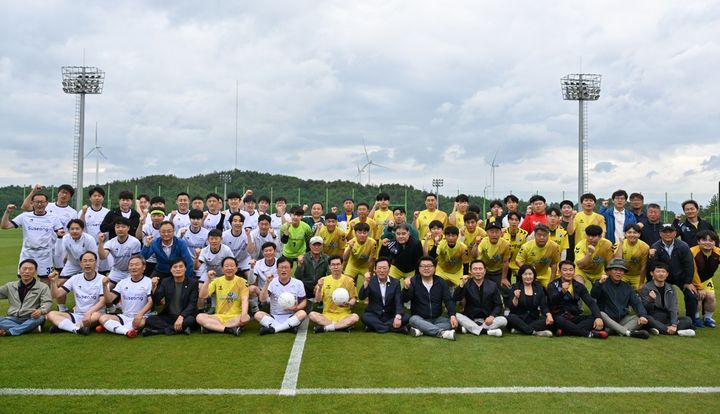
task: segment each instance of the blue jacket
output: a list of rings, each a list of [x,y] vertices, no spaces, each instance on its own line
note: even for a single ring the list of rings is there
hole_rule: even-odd
[[[185,241],[174,236],[172,245],[170,255],[166,255],[161,245],[162,240],[159,238],[153,240],[149,246],[143,246],[141,252],[142,256],[146,259],[150,257],[154,254],[157,260],[157,264],[155,270],[161,273],[170,273],[170,262],[177,258],[182,258],[186,266],[186,277],[194,277],[193,263],[193,259],[190,254]]]
[[[614,206],[606,208],[602,207],[599,212],[604,218],[606,225],[606,233],[605,238],[609,240],[613,243],[616,243],[615,236]],[[626,226],[629,224],[637,224],[637,219],[633,212],[626,208],[624,211],[625,219],[624,225]]]

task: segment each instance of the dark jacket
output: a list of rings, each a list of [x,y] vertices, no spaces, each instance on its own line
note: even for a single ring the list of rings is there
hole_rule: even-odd
[[[653,314],[661,312],[666,313],[670,316],[669,320],[671,325],[678,325],[679,316],[679,309],[678,300],[674,289],[671,284],[665,283],[662,288],[658,288],[652,280],[641,287],[640,292],[640,297],[644,307],[650,316],[653,316]],[[654,291],[656,295],[655,299],[651,299],[649,295],[650,291]],[[663,305],[662,295],[664,298],[664,308]]]
[[[648,221],[646,221],[643,226],[641,234],[641,240],[651,246],[660,239],[660,231],[663,225],[662,221],[658,221],[657,223],[651,223]]]
[[[609,278],[604,282],[598,281],[594,283],[591,292],[591,296],[597,300],[598,306],[602,312],[604,312],[615,321],[619,321],[627,315],[629,306],[634,309],[637,316],[647,316],[647,313],[639,297],[632,287],[627,282],[621,281],[617,284]]]
[[[678,219],[675,219],[672,224],[676,228],[679,238],[691,247],[697,245],[697,232],[704,230],[715,231],[714,227],[707,221],[698,218],[698,226],[696,227],[687,220],[681,223]]]
[[[479,287],[471,277],[464,285],[456,288],[452,297],[456,301],[466,300],[462,313],[464,315],[471,319],[484,319],[490,316],[496,316],[501,315],[502,309],[502,301],[500,291],[497,284],[493,281],[485,278]]]
[[[581,299],[588,307],[591,313],[594,318],[600,318],[600,310],[596,302],[592,297],[584,285],[574,280],[572,281],[573,293],[562,291],[562,279],[558,278],[548,284],[547,290],[549,307],[553,315],[560,315],[570,319],[582,315],[582,307],[578,304]]]
[[[110,210],[106,215],[103,220],[100,226],[100,231],[109,233],[109,237],[105,240],[109,240],[116,237],[115,229],[115,222],[118,217],[123,217],[120,208],[116,208]],[[129,234],[134,236],[136,233],[138,226],[139,228],[140,217],[139,213],[133,209],[131,209],[129,218],[130,224]]]
[[[433,284],[429,292],[423,284],[422,279],[420,275],[416,275],[411,278],[411,286],[403,291],[403,302],[411,301],[411,314],[419,316],[425,319],[433,319],[442,315],[442,305],[444,304],[449,317],[456,314],[455,304],[451,296],[447,283],[441,278],[436,275],[433,276]]]
[[[199,290],[198,289],[198,281],[193,278],[185,277],[183,284],[183,290],[180,301],[180,307],[182,310],[179,315],[170,314],[170,307],[169,302],[174,299],[175,286],[175,282],[174,278],[166,278],[161,280],[152,296],[154,304],[158,304],[165,303],[163,310],[158,314],[163,315],[170,315],[174,317],[181,316],[185,318],[189,316],[195,316],[198,312],[197,306]]]
[[[659,240],[650,247],[656,250],[655,255],[650,257],[648,269],[652,269],[655,262],[663,262],[669,266],[669,274],[667,282],[681,287],[692,282],[694,273],[694,262],[688,244],[681,240],[675,239],[671,257],[665,249],[663,241]]]
[[[532,295],[529,296],[525,294],[525,290],[523,284],[516,284],[511,290],[510,309],[510,313],[525,319],[531,318],[536,319],[544,318],[549,311],[546,294],[541,284],[535,283],[534,282],[532,286],[533,291]],[[521,292],[517,306],[513,305],[514,291],[518,288]]]
[[[330,275],[328,260],[328,256],[324,253],[320,252],[320,259],[317,264],[317,266],[315,266],[311,258],[313,253],[308,252],[303,255],[303,265],[298,264],[294,273],[295,278],[303,282],[307,296],[309,297],[313,297],[313,290],[315,285],[319,278]]]
[[[423,254],[421,243],[411,236],[405,245],[401,245],[394,240],[390,241],[387,246],[382,246],[379,255],[381,257],[386,257],[391,259],[392,264],[404,273],[415,271],[417,268],[418,261]]]
[[[378,276],[372,276],[366,289],[363,284],[358,295],[358,300],[370,299],[364,312],[374,314],[382,318],[383,316],[392,317],[399,314],[403,315],[403,304],[400,285],[399,281],[391,277],[388,277],[385,294],[385,304],[383,304]]]
[[[170,255],[166,255],[161,245],[162,241],[160,238],[154,239],[149,246],[145,246],[144,243],[141,252],[142,256],[146,259],[150,257],[154,254],[157,260],[155,270],[160,273],[170,273],[170,262],[177,258],[182,258],[186,266],[186,277],[194,277],[193,262],[193,258],[190,254],[185,241],[177,237],[173,236],[173,240]]]

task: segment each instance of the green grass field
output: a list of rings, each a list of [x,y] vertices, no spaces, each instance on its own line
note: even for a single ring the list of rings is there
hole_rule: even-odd
[[[415,338],[393,334],[383,335],[364,333],[361,328],[352,333],[308,334],[297,385],[299,389],[333,388],[550,386],[667,387],[720,386],[720,335],[716,329],[700,329],[696,338],[654,337],[647,341],[614,337],[604,341],[579,338],[539,338],[508,334],[503,338],[460,336],[455,343],[427,337]],[[280,388],[295,336],[286,334],[259,337],[257,324],[253,323],[240,338],[223,335],[160,336],[130,340],[116,335],[96,334],[84,338],[68,334],[30,334],[15,338],[0,338],[0,388],[126,389],[131,388],[175,389],[243,389]],[[360,395],[243,395],[51,396],[2,395],[0,412],[182,412],[218,410],[270,412],[392,412],[425,411],[476,412],[480,411],[577,412],[720,412],[720,394],[543,394],[539,393],[386,395],[375,393]],[[0,282],[14,281],[21,234],[18,230],[0,231]],[[7,301],[0,301],[0,315],[7,310]]]

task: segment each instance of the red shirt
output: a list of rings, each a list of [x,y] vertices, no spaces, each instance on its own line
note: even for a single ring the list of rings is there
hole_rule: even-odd
[[[528,232],[528,235],[534,231],[534,227],[538,224],[543,224],[547,225],[547,217],[544,212],[541,214],[536,214],[534,213],[530,215],[526,215],[521,224],[520,227]]]

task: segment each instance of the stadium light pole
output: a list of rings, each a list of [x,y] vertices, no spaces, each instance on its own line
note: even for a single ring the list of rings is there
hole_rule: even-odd
[[[578,153],[578,201],[580,196],[588,191],[588,140],[587,135],[588,131],[587,122],[587,101],[597,101],[600,96],[601,74],[579,74],[569,74],[561,79],[561,88],[564,100],[574,100],[579,102]]]
[[[85,94],[101,94],[103,89],[104,84],[105,72],[96,67],[80,66],[64,66],[61,68],[62,78],[62,88],[65,93],[78,95],[79,103],[76,107],[75,144],[74,165],[75,173],[76,203],[76,210],[81,211],[83,203],[83,182],[84,152]]]
[[[231,174],[227,173],[224,173],[220,174],[220,180],[223,184],[223,205],[225,208],[225,204],[227,199],[227,185],[230,181],[231,183],[232,178]]]
[[[435,192],[437,200],[437,207],[439,210],[440,205],[439,194],[439,188],[443,187],[444,185],[444,179],[440,178],[437,178],[432,180],[432,186],[435,187]]]

